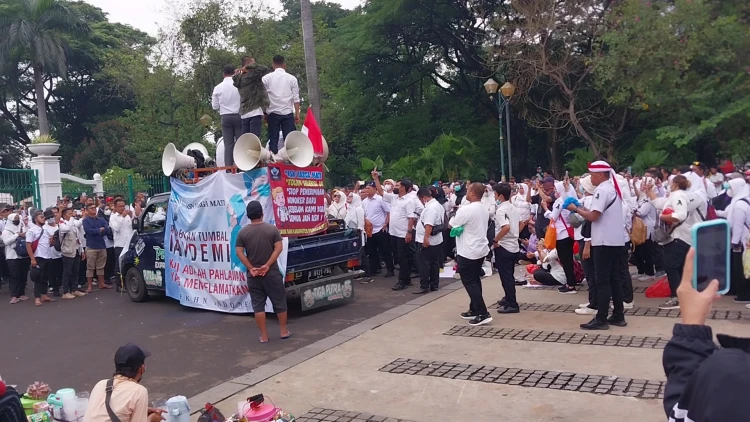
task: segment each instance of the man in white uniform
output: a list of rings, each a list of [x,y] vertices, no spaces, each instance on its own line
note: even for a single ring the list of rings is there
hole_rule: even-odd
[[[591,243],[595,269],[598,301],[597,305],[598,311],[596,317],[589,322],[580,326],[583,330],[607,330],[611,324],[622,327],[628,325],[625,321],[622,282],[618,268],[624,255],[622,251],[625,246],[623,232],[614,228],[624,227],[624,221],[622,207],[622,195],[616,182],[614,172],[609,164],[603,161],[596,161],[589,164],[588,170],[591,175],[591,181],[596,187],[590,211],[572,204],[568,205],[569,210],[578,213],[584,218],[592,223],[591,228]],[[614,309],[612,316],[608,318],[610,298],[612,300]]]
[[[448,224],[454,229],[461,232],[456,238],[458,272],[470,299],[469,311],[461,313],[462,318],[469,321],[469,325],[478,326],[490,323],[492,319],[488,311],[482,295],[481,277],[483,273],[482,266],[489,251],[487,235],[489,215],[487,209],[481,202],[485,189],[484,185],[480,183],[472,183],[467,190],[466,196],[461,206]]]
[[[495,200],[499,203],[494,217],[495,221],[495,235],[493,241],[495,264],[499,274],[505,295],[499,302],[500,307],[497,311],[501,314],[519,313],[520,309],[516,299],[516,293],[514,273],[514,267],[520,250],[518,241],[519,233],[519,218],[517,210],[509,200],[511,196],[511,187],[504,182],[493,187]]]
[[[370,182],[366,186],[364,190],[366,197],[362,202],[362,207],[364,211],[366,222],[366,227],[368,222],[372,225],[372,235],[367,239],[366,248],[370,264],[369,269],[370,273],[365,275],[365,282],[372,282],[371,277],[380,272],[380,258],[384,260],[387,270],[386,277],[390,277],[394,276],[394,267],[387,228],[391,210],[390,204],[384,201],[380,195],[377,195],[377,191],[374,182]]]
[[[442,262],[442,247],[443,237],[442,233],[445,219],[445,209],[432,195],[430,188],[424,187],[419,189],[417,195],[424,208],[421,212],[416,228],[416,238],[418,254],[418,264],[420,276],[420,288],[413,294],[423,294],[433,291],[437,291],[439,287],[439,273]]]

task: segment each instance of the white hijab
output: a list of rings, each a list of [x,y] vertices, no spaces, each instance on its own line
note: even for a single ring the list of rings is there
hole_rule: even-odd
[[[339,198],[339,202],[336,202],[334,198],[331,204],[328,208],[328,214],[334,216],[334,218],[338,218],[342,219],[345,218],[348,208],[345,194],[341,191],[336,191],[334,196]]]
[[[19,225],[15,225],[12,223],[17,216],[21,220],[20,215],[15,213],[10,213],[7,219],[7,221],[5,226],[5,230],[9,230],[8,231],[15,234],[20,232],[23,226],[23,222],[21,221]]]
[[[746,183],[744,179],[741,178],[737,179],[733,179],[728,182],[729,188],[727,191],[727,195],[732,198],[730,204],[727,208],[727,219],[731,225],[732,216],[736,202],[745,199],[750,199],[750,186]]]
[[[558,198],[565,200],[568,197],[577,197],[574,187],[570,183],[566,191],[565,188],[564,182],[560,181],[556,181],[554,185]]]

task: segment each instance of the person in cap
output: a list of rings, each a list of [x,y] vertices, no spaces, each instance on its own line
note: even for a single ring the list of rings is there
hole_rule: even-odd
[[[117,349],[114,357],[115,367],[115,372],[112,378],[99,381],[91,391],[88,405],[83,418],[83,422],[110,422],[118,418],[120,422],[141,421],[157,422],[164,419],[162,415],[163,410],[150,408],[147,389],[140,384],[146,369],[145,360],[151,354],[133,343],[129,343]]]
[[[567,206],[570,211],[579,213],[582,217],[591,222],[591,247],[594,261],[597,292],[597,314],[592,320],[579,326],[585,330],[608,330],[610,324],[623,327],[627,325],[624,316],[624,302],[622,285],[623,281],[620,275],[619,266],[627,264],[627,259],[623,251],[626,242],[622,232],[611,228],[625,226],[622,208],[622,194],[619,186],[615,180],[615,173],[611,166],[603,161],[596,161],[589,164],[588,169],[591,176],[591,182],[596,188],[593,197],[591,208],[586,209],[573,203]],[[612,316],[608,318],[610,298],[612,300],[614,309]]]
[[[283,240],[276,226],[263,221],[263,206],[257,201],[250,201],[246,208],[246,214],[251,223],[244,226],[239,232],[235,246],[235,253],[248,272],[248,286],[254,314],[254,318],[260,332],[259,342],[266,343],[270,340],[266,328],[266,317],[265,313],[266,303],[269,299],[278,318],[281,338],[286,339],[292,335],[287,328],[287,310],[286,295],[283,277],[278,265],[277,260],[283,249]]]

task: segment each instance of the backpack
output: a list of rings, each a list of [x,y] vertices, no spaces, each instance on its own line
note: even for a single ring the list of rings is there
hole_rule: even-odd
[[[640,217],[634,214],[632,220],[632,225],[630,233],[630,239],[633,246],[638,246],[644,244],[648,238],[648,233],[646,225]]]
[[[61,252],[62,246],[62,241],[59,230],[58,228],[53,235],[54,243],[54,249],[59,252]]]

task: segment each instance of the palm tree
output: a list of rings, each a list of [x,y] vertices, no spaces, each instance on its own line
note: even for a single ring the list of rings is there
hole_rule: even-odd
[[[312,8],[310,0],[300,0],[304,53],[305,57],[307,82],[309,100],[319,126],[322,124],[320,97],[320,92],[318,80],[317,64],[315,50],[315,41],[314,37]]]
[[[54,71],[59,77],[65,77],[68,47],[65,35],[77,36],[86,34],[90,29],[77,13],[60,0],[6,0],[0,8],[0,41],[0,65],[8,65],[15,72],[21,63],[33,67],[34,87],[38,113],[39,132],[44,135],[49,133],[44,90],[44,73]]]

